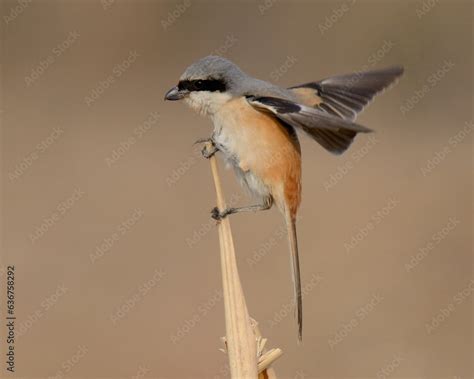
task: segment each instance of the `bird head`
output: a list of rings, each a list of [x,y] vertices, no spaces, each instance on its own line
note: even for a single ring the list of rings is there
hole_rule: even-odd
[[[230,61],[224,58],[216,56],[207,56],[197,61],[188,67],[181,76],[177,85],[169,90],[165,95],[165,100],[172,100],[172,101],[184,99],[189,106],[198,112],[205,115],[215,113],[218,108],[239,94],[238,87],[245,75],[240,68]]]

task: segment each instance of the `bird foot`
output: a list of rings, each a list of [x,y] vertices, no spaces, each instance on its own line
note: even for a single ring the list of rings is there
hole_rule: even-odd
[[[211,216],[214,220],[219,221],[223,219],[234,212],[234,209],[232,208],[228,208],[224,209],[221,213],[217,207],[214,207],[211,211]]]
[[[202,148],[201,153],[204,158],[209,159],[213,156],[214,156],[217,151],[219,151],[211,137],[205,139],[201,139],[197,140],[194,144],[203,143],[205,143],[204,147]]]

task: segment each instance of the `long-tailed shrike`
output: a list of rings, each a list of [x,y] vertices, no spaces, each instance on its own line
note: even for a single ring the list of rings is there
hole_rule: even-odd
[[[258,204],[236,208],[229,208],[220,212],[215,208],[212,212],[213,217],[219,219],[236,212],[266,210],[275,203],[284,216],[287,227],[290,247],[299,340],[302,340],[302,296],[296,230],[295,225],[297,212],[301,199],[301,154],[299,142],[295,130],[302,130],[332,154],[342,154],[349,146],[358,132],[367,133],[369,129],[354,122],[356,116],[376,94],[384,89],[403,73],[403,67],[394,67],[333,77],[300,85],[286,89],[249,76],[229,60],[216,56],[207,56],[189,66],[182,75],[177,86],[169,90],[165,96],[166,100],[183,100],[198,113],[212,117],[214,128],[211,139],[214,147],[212,151],[202,151],[207,158],[217,151],[221,151],[227,161],[234,169],[242,185],[260,200]]]

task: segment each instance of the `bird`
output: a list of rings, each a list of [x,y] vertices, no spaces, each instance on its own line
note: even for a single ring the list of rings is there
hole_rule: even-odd
[[[294,298],[293,303],[296,312],[298,342],[302,342],[303,312],[300,267],[296,226],[297,214],[301,201],[302,160],[298,132],[307,135],[332,154],[339,155],[346,151],[358,133],[368,133],[372,130],[355,122],[356,117],[375,96],[393,83],[402,75],[404,70],[402,66],[396,66],[335,76],[286,88],[250,76],[229,60],[223,57],[210,55],[198,60],[185,69],[177,85],[165,93],[165,100],[175,101],[182,100],[196,112],[211,119],[213,126],[211,137],[197,142],[209,141],[212,147],[203,149],[202,154],[208,159],[217,152],[221,152],[228,166],[233,168],[240,183],[256,200],[256,204],[239,207],[231,207],[221,210],[214,208],[211,212],[213,218],[217,220],[239,212],[269,210],[274,203],[283,215],[287,231],[291,261]]]

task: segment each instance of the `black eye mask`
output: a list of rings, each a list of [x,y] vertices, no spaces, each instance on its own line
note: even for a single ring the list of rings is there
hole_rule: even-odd
[[[215,92],[217,91],[222,92],[226,91],[226,83],[221,79],[208,79],[204,80],[183,80],[178,83],[178,90],[187,90],[191,92],[194,91],[204,91]]]

